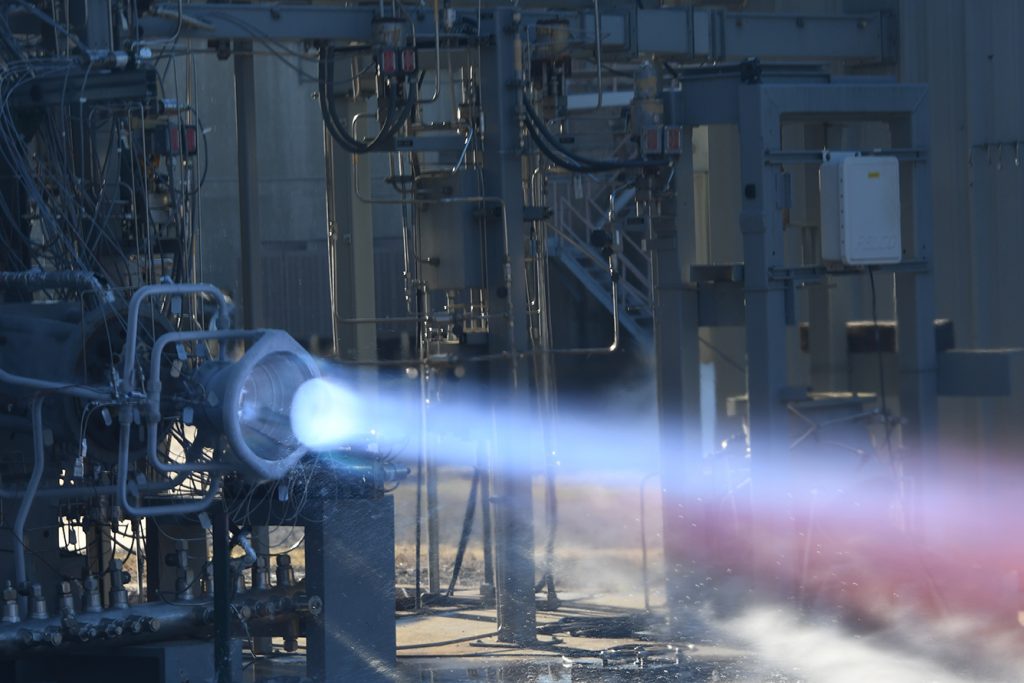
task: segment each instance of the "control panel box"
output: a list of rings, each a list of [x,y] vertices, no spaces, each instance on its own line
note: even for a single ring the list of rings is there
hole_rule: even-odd
[[[875,156],[861,156],[849,153],[826,152],[819,173],[821,233],[821,253],[823,262],[856,266],[899,263],[901,259],[901,234],[899,162],[895,157]]]

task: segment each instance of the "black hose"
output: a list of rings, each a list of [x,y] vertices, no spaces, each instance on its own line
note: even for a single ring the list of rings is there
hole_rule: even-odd
[[[615,159],[599,160],[581,156],[567,149],[547,127],[545,123],[530,104],[528,96],[524,93],[523,98],[524,109],[527,115],[527,127],[538,147],[556,164],[568,170],[579,170],[579,172],[591,172],[615,170],[626,168],[648,168],[668,165],[670,161],[666,159],[651,160],[639,158],[635,159]]]
[[[530,119],[526,119],[525,121],[528,132],[540,151],[552,162],[556,165],[567,170],[579,173],[590,173],[605,170],[591,166],[585,166],[576,162],[569,160],[562,156],[549,145],[537,130]]]
[[[377,135],[369,142],[362,142],[349,133],[344,122],[340,120],[335,106],[334,81],[334,48],[322,47],[318,58],[318,92],[322,117],[331,136],[342,148],[353,154],[364,154],[375,150],[391,140],[412,114],[416,99],[415,89],[411,88],[406,101],[399,111],[396,106],[397,92],[394,97],[388,97],[388,111]]]

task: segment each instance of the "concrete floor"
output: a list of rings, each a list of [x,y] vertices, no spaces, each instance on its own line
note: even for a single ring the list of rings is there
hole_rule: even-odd
[[[610,595],[564,594],[558,611],[538,611],[539,638],[536,646],[517,647],[499,643],[493,635],[496,628],[493,609],[449,606],[430,608],[419,614],[400,613],[397,622],[398,653],[393,680],[400,683],[454,683],[458,681],[524,682],[543,683],[645,681],[726,681],[755,680],[756,672],[748,666],[750,653],[738,648],[711,644],[707,637],[711,630],[695,623],[694,632],[705,642],[658,643],[655,631],[662,619],[645,615],[635,598]],[[288,655],[255,662],[246,668],[246,681],[297,683],[305,670],[302,655]],[[455,596],[470,605],[472,597],[468,592]],[[790,680],[783,677],[772,681]]]

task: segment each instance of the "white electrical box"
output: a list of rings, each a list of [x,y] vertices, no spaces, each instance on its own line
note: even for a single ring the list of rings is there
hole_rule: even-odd
[[[895,157],[873,156],[860,156],[854,153],[825,152],[819,174],[821,225],[821,249],[823,262],[851,265],[868,265],[898,263],[901,259],[900,191],[899,162]]]

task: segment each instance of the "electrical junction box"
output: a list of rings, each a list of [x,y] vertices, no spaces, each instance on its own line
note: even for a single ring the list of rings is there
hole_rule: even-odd
[[[821,234],[821,254],[824,262],[856,266],[898,263],[901,259],[899,162],[895,157],[875,156],[861,156],[856,153],[825,152],[819,174]]]

